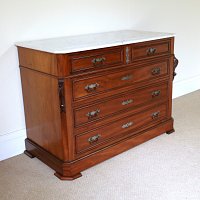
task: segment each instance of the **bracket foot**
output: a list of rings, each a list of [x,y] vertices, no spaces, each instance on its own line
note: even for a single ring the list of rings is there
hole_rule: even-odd
[[[168,135],[176,131],[174,130],[176,129],[173,129],[166,132],[167,135],[168,133]]]
[[[28,151],[26,150],[25,149],[24,154],[25,154],[29,157],[32,158],[36,157]]]
[[[68,176],[64,176],[56,172],[53,174],[61,180],[69,180],[70,181],[78,178],[82,176],[82,175],[83,174],[79,173],[73,176],[69,176],[68,178]]]

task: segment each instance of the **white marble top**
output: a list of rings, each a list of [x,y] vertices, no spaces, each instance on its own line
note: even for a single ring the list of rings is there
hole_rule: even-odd
[[[73,36],[62,37],[46,39],[32,41],[20,42],[16,43],[16,46],[28,48],[57,54],[69,53],[87,50],[89,50],[108,47],[128,44],[142,42],[152,40],[174,37],[175,35],[171,33],[150,32],[144,31],[126,30],[122,30],[124,31],[116,31],[101,33],[83,35]]]

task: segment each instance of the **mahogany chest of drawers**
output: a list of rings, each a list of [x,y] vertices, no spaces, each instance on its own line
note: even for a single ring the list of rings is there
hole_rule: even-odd
[[[170,133],[174,131],[173,124],[173,119],[171,115],[172,105],[172,82],[175,74],[174,70],[177,64],[177,61],[174,56],[174,39],[173,34],[165,37],[142,40],[138,42],[130,41],[125,43],[115,44],[98,48],[94,47],[84,50],[76,50],[64,52],[54,52],[19,44],[18,48],[24,103],[27,132],[26,147],[25,153],[31,157],[37,157],[56,171],[55,175],[63,180],[71,180],[81,176],[80,172],[86,169],[165,132]],[[121,36],[121,32],[113,34]],[[87,39],[94,36],[90,35]]]

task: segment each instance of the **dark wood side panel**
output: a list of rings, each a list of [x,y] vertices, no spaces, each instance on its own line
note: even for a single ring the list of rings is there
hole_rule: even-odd
[[[57,59],[55,54],[34,50],[26,48],[18,47],[19,61],[20,66],[21,66],[45,73],[50,74],[56,76],[58,76],[57,63]]]
[[[171,38],[170,42],[171,52],[173,55],[170,59],[170,66],[169,71],[170,75],[168,85],[168,100],[169,104],[168,113],[168,117],[172,116],[172,95],[173,87],[174,71],[174,38]]]
[[[39,145],[43,148],[59,158],[63,160],[64,156],[62,145],[63,139],[61,133],[61,119],[59,99],[58,90],[58,81],[57,79],[38,72],[21,67],[20,69],[21,71],[22,86],[23,92],[24,103],[26,122],[27,133],[27,137]]]
[[[170,73],[169,71],[170,75],[169,79],[170,81],[168,83],[168,100],[169,104],[168,113],[168,117],[172,116],[172,93],[173,87],[172,89],[173,85],[174,71],[173,66],[174,62],[174,58],[173,56],[170,60],[170,69],[169,67]]]

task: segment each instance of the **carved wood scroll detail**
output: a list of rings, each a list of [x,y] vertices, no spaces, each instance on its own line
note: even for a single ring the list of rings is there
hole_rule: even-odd
[[[179,61],[178,60],[174,55],[174,63],[173,68],[174,72],[173,73],[173,77],[175,77],[177,75],[175,71],[177,66],[178,66]]]
[[[128,46],[126,48],[126,64],[129,64],[130,62],[130,50]]]

